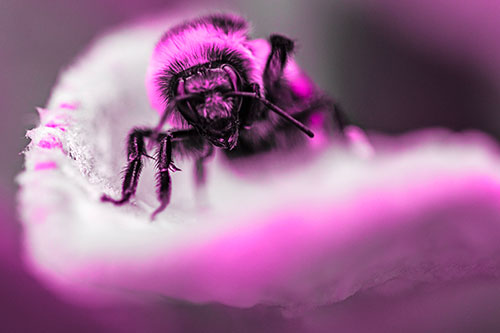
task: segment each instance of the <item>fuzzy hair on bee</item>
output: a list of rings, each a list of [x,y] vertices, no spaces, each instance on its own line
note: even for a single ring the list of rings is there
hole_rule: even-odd
[[[128,140],[128,160],[122,187],[122,198],[117,200],[105,195],[101,199],[119,205],[127,203],[135,193],[143,163],[142,159],[148,155],[148,147],[157,144],[157,190],[160,207],[152,213],[153,218],[169,204],[171,192],[171,172],[179,170],[173,162],[175,156],[193,157],[196,164],[195,182],[201,186],[205,180],[204,162],[217,148],[230,158],[243,157],[278,149],[289,149],[304,144],[314,136],[313,130],[329,137],[343,133],[344,118],[337,105],[317,87],[296,63],[293,56],[294,41],[282,35],[272,35],[267,39],[251,39],[249,23],[241,17],[233,14],[214,14],[187,21],[167,30],[154,48],[146,76],[146,88],[151,105],[161,116],[156,128],[135,128],[130,132]],[[145,138],[149,140],[150,146],[144,143]]]
[[[268,46],[265,42],[261,45],[254,45],[248,36],[249,30],[248,23],[241,18],[236,16],[213,15],[190,21],[173,28],[165,33],[156,46],[148,69],[146,82],[149,98],[154,109],[161,113],[165,112],[167,103],[173,98],[175,81],[180,74],[205,63],[215,62],[231,64],[244,80],[257,83],[263,88],[262,75],[266,59],[258,54],[259,48]],[[179,126],[184,119],[173,114],[172,124]]]

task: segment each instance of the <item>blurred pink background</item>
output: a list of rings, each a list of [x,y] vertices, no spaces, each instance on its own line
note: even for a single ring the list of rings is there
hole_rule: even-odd
[[[24,137],[25,131],[38,123],[35,107],[44,105],[59,73],[102,31],[135,18],[185,6],[173,1],[147,0],[96,0],[82,1],[54,0],[50,2],[0,0],[0,108],[2,115],[0,181],[0,312],[4,331],[114,331],[174,331],[251,332],[328,331],[332,326],[343,331],[375,330],[440,330],[484,331],[500,327],[500,292],[495,295],[480,289],[464,289],[460,295],[421,299],[417,293],[390,305],[378,304],[368,296],[355,296],[342,303],[314,312],[307,318],[283,318],[279,309],[263,307],[241,310],[218,305],[193,305],[171,301],[159,306],[122,305],[98,310],[64,303],[26,272],[20,260],[22,231],[15,217],[15,176],[22,168],[22,151],[28,142]],[[319,85],[337,98],[355,123],[367,129],[396,134],[418,128],[440,126],[458,130],[476,128],[500,138],[500,42],[500,1],[417,0],[407,1],[388,0],[320,1],[249,1],[229,1],[189,3],[200,8],[230,8],[243,14],[253,23],[256,36],[264,37],[276,31],[298,40],[297,59]]]

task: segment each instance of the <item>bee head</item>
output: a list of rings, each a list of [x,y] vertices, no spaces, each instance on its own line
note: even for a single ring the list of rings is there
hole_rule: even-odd
[[[186,73],[178,79],[175,95],[183,100],[177,103],[177,109],[189,124],[198,130],[198,132],[214,145],[226,149],[232,149],[237,144],[239,125],[239,113],[242,102],[240,97],[230,96],[226,94],[240,90],[240,80],[238,75],[232,66],[225,64],[216,65],[208,64],[207,65],[194,68]]]

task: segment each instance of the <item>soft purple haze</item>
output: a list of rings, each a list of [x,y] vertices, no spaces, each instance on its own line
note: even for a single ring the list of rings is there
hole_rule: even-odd
[[[379,298],[368,295],[356,295],[342,303],[318,310],[305,319],[284,319],[278,309],[261,307],[244,310],[219,305],[201,306],[172,302],[167,306],[118,305],[105,308],[89,308],[65,303],[27,273],[20,259],[20,228],[16,222],[14,177],[21,169],[22,156],[17,155],[28,142],[23,138],[26,130],[37,123],[36,106],[43,107],[59,72],[66,66],[103,30],[169,6],[166,1],[53,1],[49,3],[5,0],[0,4],[0,60],[2,71],[0,78],[0,109],[2,113],[0,184],[1,206],[0,244],[1,298],[0,309],[5,331],[68,331],[138,331],[167,330],[189,332],[209,328],[213,331],[325,331],[333,323],[344,330],[401,329],[409,325],[415,328],[482,330],[499,326],[497,318],[500,295],[486,283],[475,286],[447,285],[424,299],[417,291],[403,298],[382,305]],[[500,8],[496,1],[425,1],[357,0],[355,6],[332,1],[292,2],[287,1],[261,2],[235,1],[229,6],[248,16],[261,38],[275,31],[295,37],[299,42],[298,58],[301,64],[320,85],[338,98],[355,122],[367,128],[393,133],[429,126],[445,126],[454,129],[478,128],[500,138],[500,119],[498,115],[500,82],[500,48],[496,40],[500,29]]]

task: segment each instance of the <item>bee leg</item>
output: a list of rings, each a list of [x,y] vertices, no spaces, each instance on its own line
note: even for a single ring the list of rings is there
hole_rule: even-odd
[[[350,123],[349,119],[343,110],[337,102],[328,97],[319,100],[319,106],[324,108],[330,112],[331,120],[335,125],[342,136],[345,136],[345,129]]]
[[[270,35],[271,51],[269,55],[263,75],[264,87],[268,95],[274,95],[275,90],[279,90],[283,73],[289,54],[293,51],[294,45],[293,41],[284,36],[276,35]]]
[[[314,114],[319,112],[324,113],[326,112],[326,116],[330,118],[324,124],[324,130],[330,133],[336,130],[343,136],[345,136],[345,131],[346,126],[350,125],[350,121],[337,102],[336,102],[331,98],[327,96],[321,96],[310,104],[310,106],[305,109],[298,111],[294,111],[294,116],[298,119],[305,120],[310,117]]]
[[[129,201],[129,200],[136,192],[138,182],[143,166],[142,157],[147,156],[144,141],[144,137],[151,135],[151,130],[133,129],[129,136],[127,145],[128,157],[127,167],[126,168],[122,186],[122,197],[118,200],[112,198],[104,194],[101,198],[102,201],[107,202],[111,202],[116,205],[121,205]]]
[[[178,170],[173,163],[172,158],[172,137],[169,133],[165,135],[161,135],[158,139],[160,140],[159,147],[157,154],[157,166],[158,170],[157,177],[157,189],[158,199],[160,202],[160,206],[152,213],[151,218],[153,221],[157,214],[163,211],[167,206],[170,201],[171,193],[171,181],[170,170],[174,171]]]
[[[334,100],[326,96],[318,100],[317,103],[319,110],[328,111],[329,121],[324,123],[324,130],[328,133],[335,133],[334,130],[340,131],[342,142],[349,147],[357,154],[362,157],[371,157],[375,151],[373,146],[365,132],[360,128],[352,124],[344,112]]]
[[[209,145],[207,150],[201,157],[197,158],[196,162],[195,163],[195,181],[196,187],[200,188],[199,187],[204,185],[206,181],[205,165],[204,164],[207,158],[208,158],[213,155],[214,150],[213,146]]]

